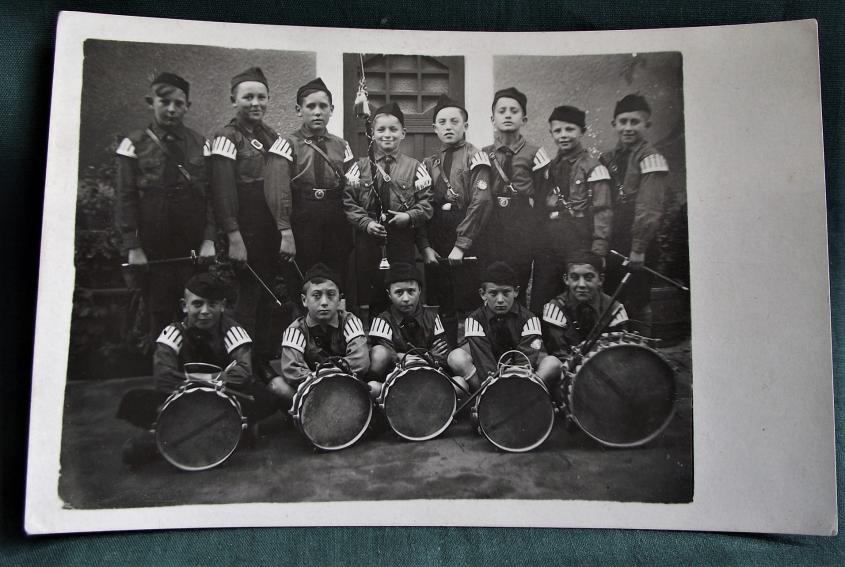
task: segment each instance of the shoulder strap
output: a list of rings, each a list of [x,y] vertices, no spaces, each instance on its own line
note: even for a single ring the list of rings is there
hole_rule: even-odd
[[[315,143],[311,139],[306,138],[305,143],[324,159],[328,164],[334,173],[339,179],[343,179],[343,175],[337,167],[332,161],[326,153]]]
[[[174,159],[174,157],[161,140],[148,126],[145,131],[145,132],[150,138],[160,149],[167,158]],[[189,182],[192,182],[192,177],[190,174],[182,164],[177,162],[176,166],[181,175]]]

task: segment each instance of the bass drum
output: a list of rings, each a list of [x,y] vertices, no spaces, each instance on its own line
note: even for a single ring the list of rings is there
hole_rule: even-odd
[[[418,441],[433,439],[446,430],[452,422],[457,403],[456,393],[450,378],[439,370],[429,365],[421,359],[415,359],[396,367],[386,379],[378,401],[390,426],[396,434],[407,440]]]
[[[160,409],[154,427],[156,444],[161,455],[177,468],[188,471],[198,471],[212,468],[224,462],[236,449],[246,425],[238,400],[214,387],[189,383],[170,395]]]
[[[525,452],[537,448],[548,438],[552,431],[555,417],[555,409],[548,390],[540,378],[528,368],[517,366],[501,367],[482,384],[473,409],[473,417],[479,426],[479,432],[498,448],[510,452]]]
[[[659,435],[668,425],[674,415],[677,389],[675,373],[668,361],[659,353],[646,344],[647,340],[638,335],[623,332],[604,334],[590,352],[586,353],[573,370],[569,369],[563,385],[563,396],[566,403],[568,417],[589,436],[604,445],[612,447],[636,447],[647,443]]]
[[[299,386],[294,396],[290,413],[296,426],[307,439],[317,448],[328,451],[338,450],[351,446],[363,436],[372,418],[372,402],[367,384],[336,368],[322,368],[303,381]]]

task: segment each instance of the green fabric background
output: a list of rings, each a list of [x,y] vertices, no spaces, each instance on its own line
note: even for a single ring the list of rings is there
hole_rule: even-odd
[[[840,2],[773,1],[735,1],[710,3],[676,0],[621,2],[617,0],[515,3],[498,1],[457,3],[446,0],[362,2],[338,5],[311,0],[247,2],[217,0],[203,3],[175,0],[169,2],[43,1],[0,3],[0,41],[3,51],[0,67],[4,93],[0,105],[0,188],[3,234],[0,243],[3,335],[0,390],[0,565],[86,565],[90,564],[141,565],[189,564],[194,565],[276,564],[363,565],[371,564],[438,565],[629,564],[800,564],[845,565],[844,537],[822,538],[727,534],[604,530],[392,528],[260,529],[200,530],[51,537],[25,537],[22,528],[30,365],[38,263],[41,213],[56,18],[60,9],[133,15],[259,23],[343,27],[505,31],[599,30],[732,24],[817,18],[820,32],[833,319],[835,369],[838,379],[843,363],[843,219],[842,191],[845,180],[840,162],[845,134],[842,123],[845,58],[845,9]],[[835,380],[840,492],[842,484],[842,382]],[[788,129],[788,111],[779,117]]]

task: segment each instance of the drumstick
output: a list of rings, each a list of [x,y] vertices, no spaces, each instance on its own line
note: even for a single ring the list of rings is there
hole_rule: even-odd
[[[641,269],[682,290],[689,292],[689,288],[683,284],[660,273],[646,266],[642,266]],[[630,262],[629,258],[614,250],[610,250],[610,253],[622,259],[626,265]]]
[[[282,303],[276,296],[274,293],[258,275],[249,264],[245,262],[245,265],[254,277],[260,284],[264,289],[272,298],[279,307],[282,307]]]
[[[591,350],[607,323],[608,316],[615,313],[614,307],[616,300],[623,288],[627,283],[631,276],[631,272],[627,272],[623,277],[610,299],[607,306],[598,319],[579,348],[579,353],[583,354]]]

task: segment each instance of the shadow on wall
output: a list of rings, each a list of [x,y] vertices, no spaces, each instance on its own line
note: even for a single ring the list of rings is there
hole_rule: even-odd
[[[186,125],[207,136],[230,120],[233,114],[229,96],[229,83],[232,76],[251,66],[261,66],[270,83],[270,102],[265,121],[280,133],[291,132],[301,125],[294,111],[296,89],[314,77],[316,72],[316,55],[310,52],[233,49],[203,46],[87,40],[84,46],[84,56],[80,142],[80,172],[88,166],[97,166],[109,160],[108,149],[116,137],[145,126],[152,118],[150,109],[144,100],[152,77],[161,72],[173,72],[185,78],[191,84],[190,97],[192,105],[185,119]]]

